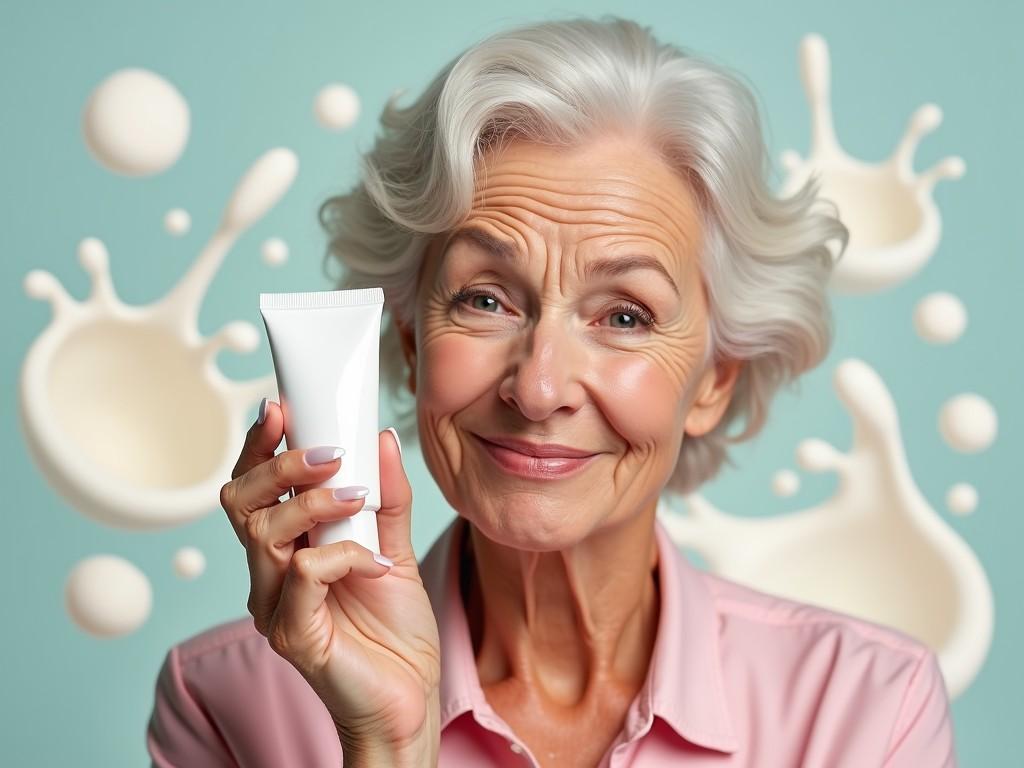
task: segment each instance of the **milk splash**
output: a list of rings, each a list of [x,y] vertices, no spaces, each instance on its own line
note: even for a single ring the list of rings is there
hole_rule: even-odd
[[[675,541],[699,552],[713,572],[767,592],[837,610],[902,630],[936,650],[951,698],[969,687],[987,655],[993,631],[993,598],[988,578],[975,553],[929,504],[913,480],[902,443],[895,403],[879,375],[861,359],[846,359],[836,368],[833,384],[853,423],[853,446],[845,455],[821,439],[806,439],[797,448],[797,461],[804,470],[819,473],[833,470],[838,476],[838,489],[830,499],[813,508],[767,518],[743,518],[721,512],[699,494],[687,495],[687,515],[675,514],[664,504],[658,515]]]
[[[838,292],[858,294],[876,292],[897,284],[914,275],[932,257],[941,236],[941,217],[931,194],[938,179],[958,179],[965,171],[964,160],[955,156],[947,157],[920,175],[913,174],[912,159],[922,136],[936,129],[943,117],[939,106],[926,103],[914,113],[905,134],[890,157],[879,164],[867,164],[848,155],[840,145],[834,129],[830,100],[830,64],[827,44],[820,35],[812,34],[802,39],[800,51],[802,80],[811,111],[812,125],[810,156],[804,161],[792,150],[784,152],[779,161],[789,174],[779,193],[786,197],[799,189],[814,172],[821,176],[821,196],[835,202],[851,234],[847,249],[834,271],[831,284]]]
[[[264,396],[277,398],[273,374],[240,383],[223,377],[214,360],[223,347],[242,353],[254,351],[261,337],[253,323],[234,321],[210,337],[201,337],[196,324],[203,297],[224,258],[238,237],[267,213],[291,186],[297,171],[297,158],[291,150],[277,147],[261,156],[239,181],[217,229],[189,270],[165,297],[146,306],[128,306],[118,299],[110,278],[108,251],[100,240],[89,237],[80,243],[78,258],[93,280],[89,299],[76,303],[51,273],[34,269],[25,278],[25,289],[30,297],[50,301],[53,320],[31,346],[23,366],[20,393],[23,430],[31,453],[49,481],[77,509],[103,523],[126,528],[147,529],[186,523],[215,509],[221,485],[229,478],[245,433],[247,412]]]

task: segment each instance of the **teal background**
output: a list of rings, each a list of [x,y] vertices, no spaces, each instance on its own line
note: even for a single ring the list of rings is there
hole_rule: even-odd
[[[727,468],[702,490],[718,507],[736,514],[761,515],[808,507],[832,493],[836,478],[802,473],[802,489],[792,499],[775,498],[768,485],[775,470],[794,466],[793,449],[803,437],[819,436],[846,450],[852,428],[831,387],[832,370],[843,357],[860,356],[877,369],[896,398],[911,469],[926,498],[941,511],[948,486],[961,479],[978,487],[980,506],[970,517],[944,516],[981,556],[996,596],[996,629],[989,657],[973,686],[952,705],[958,752],[963,766],[1018,765],[1024,630],[1020,547],[1024,520],[1009,474],[1020,472],[1022,355],[1020,309],[1022,267],[1020,135],[1024,135],[1024,107],[1016,94],[1024,67],[1019,38],[1024,21],[1020,5],[978,2],[682,2],[671,0],[488,3],[136,2],[8,3],[0,29],[2,272],[0,366],[6,383],[0,409],[4,486],[12,493],[4,510],[1,763],[12,766],[121,766],[147,764],[143,738],[157,670],[168,646],[215,623],[246,615],[248,580],[244,555],[216,501],[202,521],[161,532],[135,533],[109,528],[81,516],[56,494],[30,460],[17,421],[17,379],[26,350],[51,319],[48,305],[27,299],[21,283],[30,268],[48,268],[81,300],[88,284],[74,252],[83,236],[99,236],[109,248],[115,287],[127,303],[152,302],[176,281],[212,232],[235,182],[254,159],[271,146],[288,145],[300,155],[300,176],[280,204],[237,243],[210,289],[199,322],[204,335],[237,318],[260,325],[256,297],[260,290],[317,290],[331,287],[320,268],[324,242],[314,215],[320,201],[354,183],[358,151],[370,148],[383,100],[398,86],[418,92],[448,59],[485,35],[513,24],[576,13],[616,13],[652,26],[658,36],[733,67],[748,76],[761,98],[773,162],[784,148],[808,151],[809,116],[799,78],[797,46],[804,33],[820,32],[830,44],[834,117],[842,144],[855,156],[875,162],[890,154],[914,109],[929,100],[943,107],[945,122],[923,141],[914,164],[918,171],[953,153],[966,159],[967,175],[936,187],[945,233],[933,260],[913,280],[876,296],[834,299],[839,331],[829,359],[776,401],[766,432],[733,454],[739,469]],[[192,107],[191,139],[178,164],[159,176],[131,180],[104,171],[87,153],[80,134],[80,112],[92,88],[113,71],[130,66],[151,68],[176,84]],[[76,629],[63,609],[64,579],[79,559],[98,553],[120,554],[138,565],[154,584],[154,613],[136,634],[114,640],[98,640]],[[945,446],[936,430],[938,408],[949,396],[975,391],[990,399],[1000,415],[1000,436],[986,453],[962,456]],[[916,337],[910,320],[914,303],[933,290],[952,290],[967,304],[970,325],[962,338],[951,346],[931,347]],[[420,556],[452,517],[415,450],[405,452],[415,490],[414,543]],[[332,80],[350,83],[362,97],[363,114],[350,131],[328,133],[311,117],[314,94]],[[271,371],[266,341],[250,356],[224,352],[219,361],[229,377],[248,378]],[[170,559],[180,546],[197,545],[208,557],[205,575],[190,583],[174,576]],[[259,257],[260,242],[275,235],[289,242],[292,257],[283,268],[267,267]],[[178,205],[192,213],[192,232],[179,240],[163,232],[162,215]]]

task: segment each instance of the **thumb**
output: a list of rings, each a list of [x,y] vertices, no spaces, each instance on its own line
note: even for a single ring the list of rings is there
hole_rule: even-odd
[[[396,434],[387,429],[378,434],[381,507],[377,514],[378,537],[381,553],[398,563],[409,560],[416,562],[411,540],[411,522],[412,490],[402,464],[401,453]]]

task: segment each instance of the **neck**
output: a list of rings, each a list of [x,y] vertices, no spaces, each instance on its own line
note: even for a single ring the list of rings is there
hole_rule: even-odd
[[[463,595],[482,688],[515,685],[540,704],[574,708],[613,689],[632,695],[642,687],[653,651],[659,611],[659,593],[656,579],[657,551],[654,528],[656,503],[626,522],[597,531],[569,549],[545,552],[524,551],[494,543],[468,524],[464,536]]]

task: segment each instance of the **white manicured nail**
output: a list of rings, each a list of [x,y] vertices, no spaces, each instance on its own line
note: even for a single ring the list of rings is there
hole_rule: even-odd
[[[341,501],[352,500],[364,497],[368,495],[369,491],[367,487],[359,485],[340,487],[333,489],[332,495],[335,500]]]
[[[374,560],[379,563],[388,567],[393,567],[394,564],[392,560],[378,553],[374,553],[373,556]]]
[[[303,459],[307,465],[313,465],[325,463],[338,459],[345,453],[344,449],[339,447],[326,445],[311,448],[305,451],[303,455]]]

